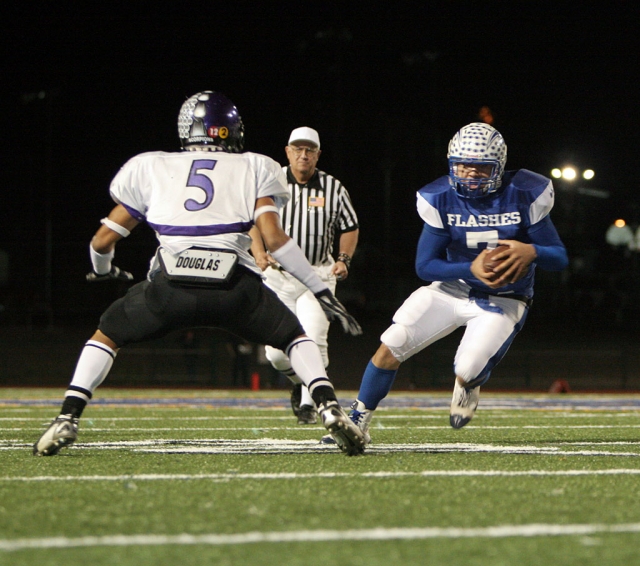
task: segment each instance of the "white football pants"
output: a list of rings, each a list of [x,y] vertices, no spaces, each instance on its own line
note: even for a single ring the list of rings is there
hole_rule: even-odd
[[[394,323],[381,335],[381,340],[390,350],[396,359],[402,362],[462,326],[467,326],[455,355],[454,373],[468,383],[478,378],[484,378],[502,358],[525,321],[528,308],[523,301],[501,297],[492,297],[486,301],[469,298],[469,287],[460,281],[448,282],[438,282],[420,288],[410,295],[396,312],[393,318]]]
[[[328,334],[330,323],[312,292],[304,285],[289,273],[270,267],[263,272],[266,277],[265,284],[275,292],[282,301],[299,319],[306,333],[318,346],[322,355],[325,368],[329,366],[328,345]],[[290,362],[285,353],[267,345],[265,351],[267,358],[275,369],[285,372],[291,368]],[[313,269],[333,293],[335,293],[336,283],[335,276],[331,275],[331,266],[313,266]]]

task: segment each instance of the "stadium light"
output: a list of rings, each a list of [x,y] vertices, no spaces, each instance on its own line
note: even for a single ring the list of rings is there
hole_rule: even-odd
[[[581,170],[572,165],[566,165],[561,168],[553,168],[550,173],[552,178],[565,181],[570,183],[575,181],[580,177],[585,180],[590,180],[595,177],[595,173],[593,169],[587,169]]]

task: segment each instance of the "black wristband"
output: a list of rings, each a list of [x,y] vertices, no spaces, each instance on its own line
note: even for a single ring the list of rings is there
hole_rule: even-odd
[[[349,270],[351,262],[351,257],[347,254],[342,252],[338,255],[337,261],[340,261],[344,263]]]

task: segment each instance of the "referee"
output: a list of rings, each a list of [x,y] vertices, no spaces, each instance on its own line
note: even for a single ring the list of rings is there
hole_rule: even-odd
[[[335,294],[336,281],[343,281],[348,277],[351,260],[356,249],[359,233],[358,220],[348,192],[339,180],[316,168],[321,153],[319,133],[310,127],[299,127],[292,131],[285,150],[290,165],[284,168],[291,193],[291,199],[280,211],[283,229],[298,245],[303,251],[314,270]],[[261,237],[252,230],[252,253],[266,277],[266,283],[297,316],[306,332],[317,344],[322,354],[325,367],[329,365],[328,348],[329,322],[311,291],[291,275],[282,269],[265,249]],[[273,367],[287,376],[294,384],[291,396],[292,409],[300,424],[315,424],[317,420],[317,411],[309,392],[295,373],[286,354],[267,345],[266,355]],[[339,253],[335,261],[332,255],[335,237],[339,233]]]

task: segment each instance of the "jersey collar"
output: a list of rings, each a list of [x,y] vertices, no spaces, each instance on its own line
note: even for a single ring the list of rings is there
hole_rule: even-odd
[[[320,182],[319,171],[317,168],[313,175],[306,184],[300,184],[296,179],[292,173],[289,165],[286,172],[287,178],[287,183],[297,185],[299,186],[323,190],[324,188]]]

